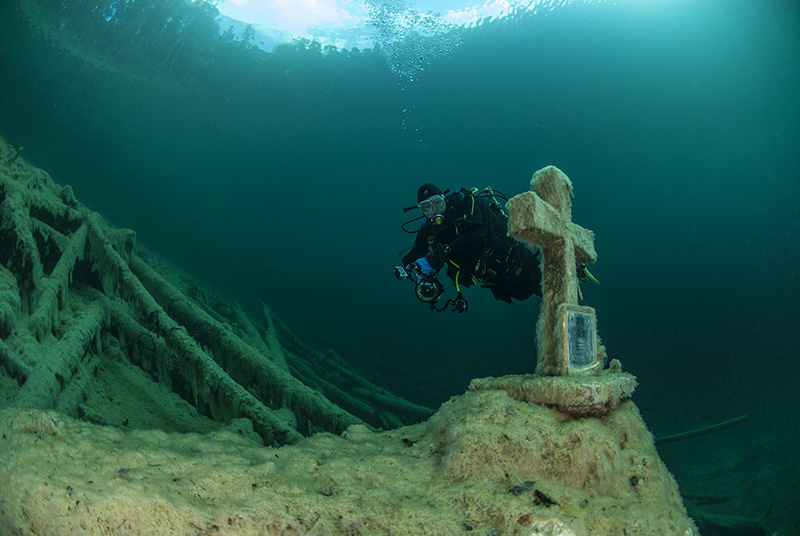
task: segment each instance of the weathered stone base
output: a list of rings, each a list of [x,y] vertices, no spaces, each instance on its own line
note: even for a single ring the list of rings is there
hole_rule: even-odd
[[[631,397],[637,384],[635,377],[629,373],[605,371],[596,376],[575,377],[559,376],[509,375],[496,378],[492,377],[473,379],[469,386],[469,390],[503,390],[516,400],[548,406],[574,417],[601,417],[619,406],[621,401]]]

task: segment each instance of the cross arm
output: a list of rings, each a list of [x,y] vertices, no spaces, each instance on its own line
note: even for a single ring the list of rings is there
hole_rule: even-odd
[[[591,263],[596,261],[596,252],[594,246],[594,233],[571,222],[564,220],[556,209],[531,190],[518,195],[509,200],[506,207],[509,214],[509,231],[512,236],[527,243],[532,246],[542,247],[561,239],[571,239],[574,245],[577,263]]]

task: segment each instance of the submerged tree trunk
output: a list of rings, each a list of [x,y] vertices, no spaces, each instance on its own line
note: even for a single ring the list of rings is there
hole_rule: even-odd
[[[397,397],[370,383],[334,352],[321,353],[298,339],[265,304],[261,323],[247,317],[237,305],[225,302],[185,274],[178,276],[165,260],[137,245],[134,231],[117,229],[76,200],[69,186],[59,186],[43,171],[28,165],[10,146],[0,140],[0,337],[0,361],[21,386],[9,403],[16,406],[60,410],[78,417],[85,395],[94,387],[96,370],[105,357],[104,346],[120,347],[128,360],[191,403],[198,411],[219,421],[247,418],[266,444],[286,444],[322,430],[338,434],[354,423],[363,423],[386,428],[425,419],[431,412]]]

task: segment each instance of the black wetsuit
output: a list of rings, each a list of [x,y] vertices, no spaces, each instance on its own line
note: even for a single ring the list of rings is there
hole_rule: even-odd
[[[447,204],[443,222],[435,226],[431,220],[426,219],[416,236],[414,247],[403,257],[403,264],[407,265],[422,257],[426,257],[436,272],[446,264],[448,277],[455,281],[457,275],[460,286],[471,286],[473,276],[479,280],[483,286],[491,289],[496,299],[510,303],[512,298],[522,301],[534,294],[541,296],[541,276],[537,254],[523,244],[508,236],[505,218],[489,206],[488,200],[466,193],[455,192],[447,197]]]

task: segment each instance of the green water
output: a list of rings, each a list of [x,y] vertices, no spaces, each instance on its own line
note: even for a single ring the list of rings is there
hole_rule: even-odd
[[[532,172],[551,163],[565,171],[574,183],[573,220],[595,231],[599,261],[593,270],[602,285],[583,284],[584,302],[598,309],[599,333],[610,355],[640,379],[636,400],[657,436],[748,413],[775,428],[794,422],[799,351],[798,268],[800,237],[799,12],[796,2],[710,0],[702,2],[629,2],[574,5],[487,23],[460,32],[445,49],[423,42],[401,76],[381,50],[325,52],[296,42],[267,53],[216,37],[216,29],[198,13],[184,34],[127,33],[96,23],[79,24],[84,3],[48,4],[37,21],[10,1],[0,6],[0,133],[61,183],[73,185],[77,198],[211,284],[254,310],[263,299],[303,337],[322,347],[332,347],[377,382],[420,403],[434,406],[463,391],[472,377],[532,371],[537,298],[511,305],[493,301],[488,290],[468,289],[469,313],[432,313],[414,298],[410,283],[395,281],[391,270],[413,238],[399,230],[420,183],[432,181],[444,189],[488,185],[511,196],[527,189]],[[42,28],[60,31],[61,39],[45,39]]]

